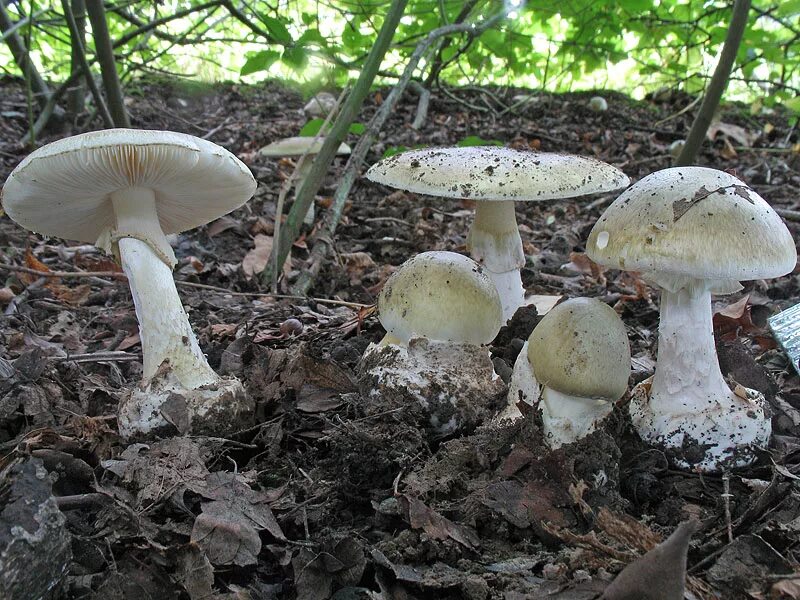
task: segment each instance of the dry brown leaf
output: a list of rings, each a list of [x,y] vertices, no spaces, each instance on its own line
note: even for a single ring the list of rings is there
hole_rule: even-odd
[[[250,279],[259,274],[264,270],[268,262],[273,245],[273,237],[262,234],[257,234],[254,239],[255,247],[246,254],[242,261],[242,269],[247,279]]]
[[[800,577],[796,578],[788,579],[774,583],[770,589],[770,598],[775,599],[800,600]]]

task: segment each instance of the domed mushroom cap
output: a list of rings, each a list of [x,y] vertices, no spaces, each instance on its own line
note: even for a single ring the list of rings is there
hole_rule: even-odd
[[[576,197],[589,194],[613,191],[627,187],[629,178],[617,168],[592,158],[563,154],[522,151],[497,146],[430,148],[403,152],[382,160],[368,170],[366,177],[372,181],[416,193],[447,197],[502,201],[535,201]]]
[[[615,311],[603,302],[590,298],[576,298],[565,301],[549,311],[536,327],[529,338],[528,357],[537,382],[561,393],[586,398],[597,398],[615,402],[625,393],[631,368],[629,343],[624,325]]]
[[[254,194],[256,183],[248,168],[230,152],[215,144],[190,135],[165,131],[111,129],[81,134],[51,143],[33,152],[20,163],[7,179],[2,192],[3,207],[11,218],[25,228],[48,235],[94,243],[102,232],[115,224],[110,194],[124,189],[138,187],[154,190],[160,225],[164,233],[175,233],[202,225],[241,206]]]
[[[476,262],[466,256],[446,251],[435,251],[420,254],[407,261],[388,279],[381,292],[378,301],[379,320],[388,333],[406,342],[412,333],[432,340],[477,344],[487,344],[496,336],[502,324],[502,307],[498,293],[493,283]]]
[[[587,245],[587,254],[598,263],[619,269],[680,275],[701,279],[732,281],[774,277],[786,274],[794,268],[797,258],[794,241],[785,225],[769,204],[739,179],[722,171],[701,167],[675,167],[652,173],[633,185],[608,207],[591,231]]]
[[[325,141],[324,137],[317,138],[313,137],[301,137],[291,137],[273,142],[259,150],[259,153],[265,156],[274,156],[285,157],[300,156],[304,154],[315,154],[319,153]],[[347,144],[342,143],[337,150],[338,155],[351,154],[351,149]]]

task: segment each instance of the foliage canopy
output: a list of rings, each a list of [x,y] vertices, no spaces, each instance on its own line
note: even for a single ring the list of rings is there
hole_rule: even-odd
[[[510,17],[470,42],[466,36],[433,47],[421,79],[433,70],[435,79],[452,84],[480,84],[517,85],[552,91],[606,87],[640,95],[663,86],[680,86],[691,94],[703,89],[725,37],[732,3],[724,0],[578,0],[505,0]],[[219,0],[170,0],[158,3],[135,0],[110,0],[105,6],[122,79],[147,71],[169,72],[209,79],[262,78],[267,75],[291,78],[312,89],[327,85],[340,85],[354,77],[374,41],[389,0],[283,0],[279,2]],[[754,0],[730,91],[740,97],[763,98],[766,103],[782,101],[799,110],[800,66],[800,0]],[[411,0],[395,36],[395,46],[384,62],[382,77],[396,76],[419,40],[428,32],[444,24],[481,19],[504,7],[502,0]],[[50,80],[63,80],[70,71],[70,38],[59,0],[22,0],[7,7],[12,19],[21,24],[17,32],[29,35],[35,61]],[[4,46],[0,52],[5,72],[19,73]],[[32,27],[25,19],[33,13]],[[95,56],[88,43],[90,61]]]

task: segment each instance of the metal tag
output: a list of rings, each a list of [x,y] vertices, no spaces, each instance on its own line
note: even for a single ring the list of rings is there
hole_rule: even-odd
[[[800,304],[797,304],[769,318],[768,322],[774,336],[790,360],[796,371],[800,374]]]

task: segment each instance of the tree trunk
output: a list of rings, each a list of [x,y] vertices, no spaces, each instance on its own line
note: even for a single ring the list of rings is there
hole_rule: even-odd
[[[86,0],[86,9],[92,28],[92,33],[95,45],[95,50],[100,67],[109,109],[116,127],[130,127],[129,119],[124,104],[124,98],[116,67],[112,43],[107,25],[104,6],[102,0]]]
[[[77,36],[71,36],[71,72],[82,69],[85,58],[84,52],[85,44],[86,18],[84,0],[71,0],[70,10],[76,26]],[[68,91],[67,100],[67,110],[70,117],[73,122],[77,116],[85,110],[85,92],[86,88],[83,82],[79,81]]]
[[[690,130],[685,144],[676,162],[676,166],[686,166],[694,162],[709,128],[714,112],[719,104],[722,95],[727,85],[746,26],[751,0],[735,0],[731,20],[719,60],[707,89],[702,103]]]
[[[13,31],[5,40],[8,46],[16,64],[25,76],[30,82],[36,101],[40,108],[44,108],[47,103],[51,93],[51,90],[29,58],[29,53],[21,36],[17,33]],[[5,32],[12,28],[15,25],[5,8],[4,4],[0,1],[0,31]]]

